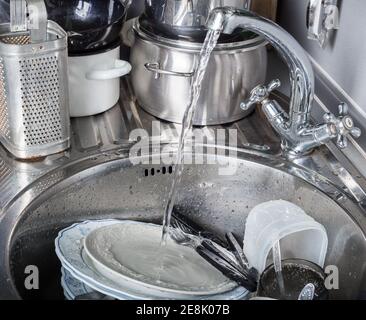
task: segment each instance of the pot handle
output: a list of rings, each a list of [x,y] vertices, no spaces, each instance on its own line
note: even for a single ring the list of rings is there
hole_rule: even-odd
[[[116,60],[115,63],[115,67],[110,69],[100,70],[94,70],[87,73],[86,74],[86,79],[91,80],[109,80],[119,78],[125,75],[129,74],[132,68],[130,64],[128,62],[120,60]]]
[[[173,76],[190,78],[193,77],[194,73],[195,72],[178,72],[161,69],[159,63],[146,63],[145,66],[146,69],[151,72],[155,74],[155,78],[158,79],[162,74],[165,75],[169,75]]]

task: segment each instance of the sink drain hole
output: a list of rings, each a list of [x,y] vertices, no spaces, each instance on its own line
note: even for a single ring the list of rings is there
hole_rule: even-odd
[[[158,174],[164,174],[162,175],[171,174],[173,173],[173,167],[171,166],[168,167],[163,167],[160,169],[150,168],[152,169],[145,169],[144,175],[146,176],[144,177],[153,176],[154,176]]]

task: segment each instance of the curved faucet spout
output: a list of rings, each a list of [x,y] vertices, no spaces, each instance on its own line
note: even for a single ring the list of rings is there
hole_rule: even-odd
[[[229,7],[215,9],[211,12],[206,25],[209,29],[221,30],[224,33],[232,33],[235,29],[240,28],[246,29],[265,37],[268,41],[279,53],[288,66],[290,71],[290,76],[292,87],[292,92],[290,106],[290,116],[288,126],[296,131],[308,124],[314,93],[314,74],[312,65],[305,51],[297,41],[286,31],[278,25],[271,21],[246,10],[241,10]]]
[[[343,142],[349,134],[359,136],[359,130],[353,126],[352,118],[345,112],[340,112],[340,118],[329,115],[325,117],[325,124],[314,126],[310,124],[310,113],[314,96],[314,71],[307,53],[297,41],[288,32],[272,21],[259,16],[251,12],[230,7],[213,9],[207,21],[206,27],[211,30],[220,31],[224,33],[231,33],[238,28],[246,29],[264,37],[278,52],[290,70],[290,77],[292,89],[291,95],[289,115],[285,113],[277,102],[269,99],[271,87],[259,86],[253,90],[248,102],[241,104],[242,109],[254,103],[262,102],[264,112],[274,129],[278,132],[282,139],[282,147],[287,156],[300,156],[336,137],[340,147],[347,144]]]

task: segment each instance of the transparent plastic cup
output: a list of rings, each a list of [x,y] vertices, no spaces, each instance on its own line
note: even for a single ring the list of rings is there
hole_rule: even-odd
[[[325,227],[305,213],[301,208],[292,203],[280,200],[263,203],[255,207],[250,213],[247,219],[244,241],[244,252],[250,265],[262,273],[268,265],[272,264],[270,253],[275,243],[280,240],[282,259],[302,259],[310,261],[318,265],[323,269],[328,246],[328,239]]]

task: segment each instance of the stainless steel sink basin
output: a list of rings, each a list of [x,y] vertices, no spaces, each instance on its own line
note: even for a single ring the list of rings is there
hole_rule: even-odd
[[[0,225],[0,246],[7,248],[0,258],[5,263],[0,265],[0,297],[29,298],[63,298],[60,282],[60,266],[54,252],[54,240],[59,230],[75,222],[87,219],[114,218],[161,222],[164,203],[171,177],[171,167],[167,165],[153,165],[149,164],[133,165],[129,159],[127,150],[122,149],[117,152],[113,151],[69,164],[48,174],[31,185],[10,205]],[[221,235],[228,231],[232,231],[242,238],[247,215],[254,206],[267,200],[282,199],[290,201],[300,206],[309,214],[326,227],[329,239],[329,247],[326,264],[338,266],[340,274],[340,289],[332,292],[332,298],[356,299],[366,297],[366,226],[364,212],[352,199],[322,176],[269,155],[239,151],[237,159],[231,158],[232,163],[237,164],[237,172],[233,175],[223,176],[219,174],[220,164],[210,165],[187,165],[185,171],[177,208],[201,224]],[[37,265],[40,271],[40,290],[28,291],[24,288],[24,270],[27,265]],[[144,157],[145,161],[152,158]],[[159,154],[154,159],[160,159]]]

